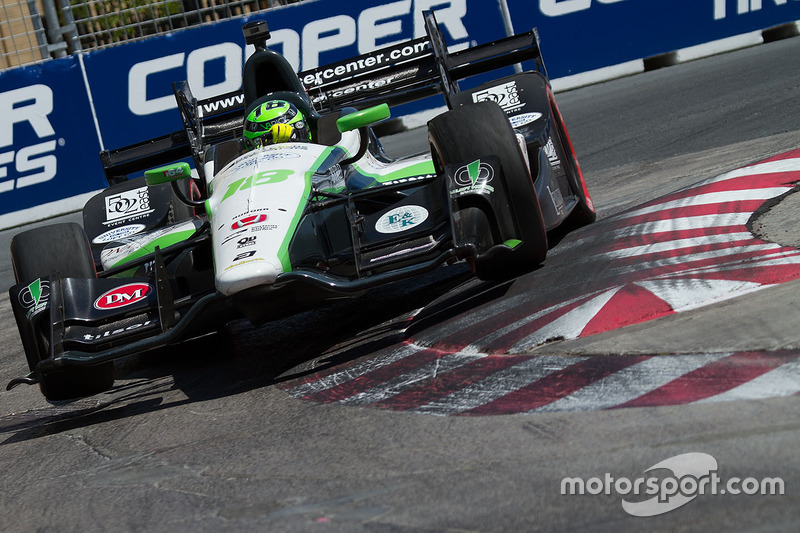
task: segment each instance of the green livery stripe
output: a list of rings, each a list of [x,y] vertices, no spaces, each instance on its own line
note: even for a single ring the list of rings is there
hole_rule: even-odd
[[[509,247],[509,248],[513,249],[520,245],[523,241],[516,239],[509,239],[503,243],[504,245]]]
[[[333,146],[326,148],[322,155],[315,162],[312,169],[315,173],[320,169],[328,169],[328,168],[344,159],[349,158],[351,155],[346,149],[340,146]]]
[[[171,233],[160,237],[144,246],[113,265],[115,267],[154,252],[157,245],[162,249],[183,241],[191,237],[196,231],[195,227],[190,230]]]
[[[277,254],[283,270],[283,272],[290,272],[292,268],[289,255],[289,246],[298,225],[305,211],[305,208],[311,193],[312,185],[312,179],[317,170],[323,166],[333,154],[335,150],[343,150],[338,147],[329,147],[324,150],[304,176],[305,181],[302,201],[298,203],[298,206],[291,221],[287,232],[278,250]]]
[[[435,174],[434,166],[432,161],[424,161],[384,174],[379,174],[366,171],[355,164],[353,166],[354,170],[364,177],[371,178],[378,183],[384,183],[406,178],[419,176],[429,174]]]

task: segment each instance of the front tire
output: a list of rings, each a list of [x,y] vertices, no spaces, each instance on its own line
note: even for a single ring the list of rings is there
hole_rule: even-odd
[[[496,221],[492,224],[493,214],[480,202],[459,206],[462,216],[469,217],[470,225],[477,230],[480,225],[484,230],[475,232],[474,243],[478,249],[479,255],[473,263],[473,270],[479,279],[486,280],[507,279],[533,270],[545,260],[548,246],[545,225],[531,174],[519,147],[515,133],[502,109],[495,102],[480,102],[457,107],[434,118],[428,124],[432,156],[438,173],[443,173],[449,165],[462,165],[487,157],[497,157],[500,161],[505,181],[508,204],[516,238],[503,242],[498,234]],[[480,255],[486,250],[485,237],[488,233],[494,236],[493,245],[507,245],[510,253],[491,253]],[[476,213],[477,208],[484,213]]]
[[[61,277],[95,278],[96,274],[89,241],[82,227],[75,223],[64,223],[37,228],[20,233],[13,238],[11,244],[11,259],[17,283],[27,283],[58,272]],[[63,400],[87,396],[110,389],[114,381],[114,370],[113,361],[88,367],[66,367],[45,376],[40,384],[40,388],[45,398],[52,401]],[[27,323],[18,325],[29,368],[33,371],[41,359],[36,340]]]

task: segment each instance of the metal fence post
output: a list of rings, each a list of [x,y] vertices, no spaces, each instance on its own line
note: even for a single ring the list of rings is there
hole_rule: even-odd
[[[503,21],[504,26],[507,38],[514,35],[514,31],[507,2],[507,0],[498,0],[498,3]],[[523,71],[520,63],[514,64],[514,69],[516,73],[520,73]]]

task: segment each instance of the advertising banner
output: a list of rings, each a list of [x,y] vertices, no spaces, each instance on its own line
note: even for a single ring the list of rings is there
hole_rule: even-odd
[[[172,82],[187,80],[196,98],[204,98],[241,89],[241,67],[252,50],[245,48],[240,27],[248,20],[266,19],[273,34],[268,46],[284,54],[299,72],[425,35],[422,12],[433,8],[448,45],[457,50],[506,36],[500,3],[492,0],[309,0],[250,16],[177,31],[170,34],[20,68],[0,71],[0,228],[78,208],[75,202],[88,192],[106,186],[98,155],[99,150],[121,147],[181,129],[181,125],[171,87]],[[515,32],[538,28],[548,72],[555,79],[611,66],[770,27],[800,19],[800,0],[506,0]],[[439,99],[421,104],[430,107],[444,105]],[[393,114],[419,109],[404,107]],[[73,202],[58,202],[71,197]]]
[[[104,180],[98,154],[100,147],[91,109],[78,59],[71,57],[32,66],[3,71],[0,77],[0,215],[27,209],[104,187]],[[53,214],[45,209],[40,218]]]
[[[504,37],[502,20],[496,3],[461,0],[400,0],[335,2],[318,0],[271,10],[265,13],[174,33],[91,54],[85,60],[89,80],[98,109],[110,111],[98,113],[104,143],[108,146],[120,146],[153,137],[153,132],[165,133],[181,127],[170,85],[173,81],[187,80],[195,97],[202,99],[240,89],[242,67],[252,48],[246,51],[241,27],[245,21],[266,19],[271,31],[269,47],[283,54],[298,71],[305,70],[425,35],[422,12],[433,8],[449,45],[465,47],[471,44]],[[121,119],[129,127],[113,127]]]
[[[730,37],[768,28],[788,22],[800,20],[800,1],[796,0],[507,0],[515,32],[521,32],[537,26],[541,37],[543,52],[551,78],[558,78],[666,53]]]

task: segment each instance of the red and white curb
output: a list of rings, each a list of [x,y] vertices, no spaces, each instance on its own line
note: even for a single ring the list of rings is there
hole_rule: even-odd
[[[665,406],[788,396],[800,393],[800,351],[722,353],[664,356],[580,356],[576,357],[466,354],[460,352],[445,354],[413,345],[404,345],[365,361],[312,376],[301,382],[290,383],[284,390],[296,398],[323,403],[363,406],[447,416],[460,415],[494,415],[533,412],[579,411],[628,407]]]
[[[520,293],[449,322],[434,338],[419,337],[354,364],[325,371],[284,387],[292,396],[318,402],[377,407],[443,415],[483,415],[543,411],[565,411],[680,404],[784,396],[800,393],[800,351],[702,354],[673,356],[606,356],[572,357],[527,355],[532,348],[554,339],[574,339],[716,303],[780,283],[800,279],[800,250],[756,239],[745,225],[762,204],[791,190],[800,179],[800,149],[701,183],[598,223],[583,239],[568,244],[589,251],[580,261],[596,278],[581,285],[579,292],[566,300],[537,300],[538,294]]]

